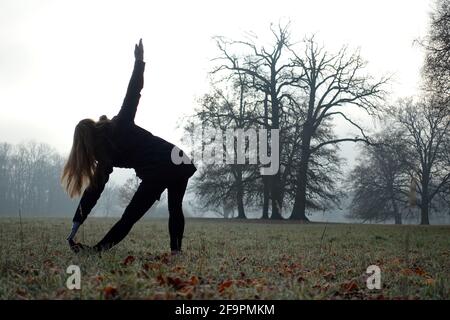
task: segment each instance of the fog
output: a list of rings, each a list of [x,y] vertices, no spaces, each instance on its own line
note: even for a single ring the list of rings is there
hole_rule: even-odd
[[[368,69],[375,76],[392,74],[394,80],[391,84],[392,99],[417,92],[423,55],[420,48],[412,43],[425,35],[431,2],[426,0],[410,1],[278,1],[275,7],[268,1],[230,1],[222,2],[200,1],[166,1],[157,3],[145,1],[45,1],[3,0],[0,5],[0,140],[11,143],[33,140],[50,144],[65,155],[70,149],[74,125],[82,118],[97,118],[103,114],[114,117],[122,101],[133,63],[133,45],[141,36],[144,41],[146,66],[145,85],[136,119],[137,124],[174,143],[180,142],[181,132],[175,128],[181,117],[192,111],[199,97],[208,91],[207,72],[211,70],[212,60],[218,53],[211,36],[220,35],[241,39],[249,30],[263,37],[270,37],[268,30],[270,23],[291,20],[293,38],[299,41],[307,34],[313,34],[331,50],[347,44],[352,48],[360,48],[362,56],[369,62]],[[352,165],[355,153],[353,144],[342,144],[342,154]],[[116,170],[112,180],[123,182],[130,171]],[[350,130],[342,124],[336,129],[343,135]],[[373,123],[361,115],[368,127]]]
[[[418,94],[421,86],[421,70],[424,60],[423,48],[416,42],[426,36],[432,0],[362,1],[351,0],[339,1],[278,1],[276,7],[270,1],[166,1],[157,3],[145,1],[62,1],[4,0],[0,4],[0,141],[16,146],[30,141],[47,144],[55,148],[54,152],[64,157],[70,150],[74,128],[80,119],[89,118],[97,119],[100,115],[114,116],[120,108],[132,69],[134,44],[142,37],[144,44],[144,58],[146,62],[145,83],[135,121],[138,125],[183,148],[181,124],[184,117],[191,114],[202,96],[210,90],[209,74],[216,62],[212,60],[220,55],[213,37],[219,35],[234,39],[244,39],[249,33],[258,35],[258,41],[263,44],[271,42],[270,24],[289,23],[292,42],[301,42],[305,36],[312,35],[331,52],[339,50],[345,44],[352,51],[357,49],[368,63],[366,71],[375,78],[390,76],[386,104],[391,104],[399,98]],[[356,143],[340,143],[340,155],[347,160],[342,169],[345,174],[354,166],[358,150]],[[323,212],[315,212],[311,220],[327,222],[346,222],[346,208]],[[368,130],[377,128],[377,123],[365,113],[356,110],[348,114]],[[109,183],[119,187],[131,176],[133,170],[115,168]],[[204,211],[200,214],[192,194],[187,195],[187,216],[215,217],[216,213]],[[335,120],[335,131],[339,137],[357,135],[356,131],[344,121]],[[119,215],[123,208],[115,202],[112,215]],[[248,217],[257,217],[260,213],[249,210]],[[95,214],[104,215],[101,205]],[[59,205],[75,206],[62,201]],[[60,162],[51,168],[59,168]]]

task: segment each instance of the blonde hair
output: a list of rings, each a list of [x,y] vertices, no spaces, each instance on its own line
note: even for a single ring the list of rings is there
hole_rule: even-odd
[[[110,122],[103,115],[98,123],[91,119],[84,119],[79,122],[75,128],[73,139],[73,144],[68,158],[62,172],[61,181],[63,187],[71,198],[78,196],[80,196],[84,189],[95,183],[94,176],[97,165],[97,160],[95,156],[96,143],[97,139],[97,128],[102,127],[105,122]]]

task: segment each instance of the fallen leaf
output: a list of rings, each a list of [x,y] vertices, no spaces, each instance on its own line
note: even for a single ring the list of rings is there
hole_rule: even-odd
[[[325,279],[329,281],[335,278],[335,274],[333,272],[329,272],[323,275],[324,280]]]
[[[122,265],[126,266],[134,262],[135,261],[135,257],[130,255],[126,257],[122,263]]]
[[[44,259],[43,263],[46,267],[51,268],[49,267],[54,267],[54,263],[49,259],[45,260]]]
[[[159,284],[159,285],[163,285],[167,282],[166,281],[165,277],[161,274],[159,274],[156,278],[156,279]]]
[[[328,283],[323,284],[317,283],[312,287],[315,289],[319,289],[317,290],[325,292],[330,288],[330,284]]]
[[[157,300],[165,300],[174,299],[176,298],[176,294],[172,292],[156,292],[148,299]]]
[[[153,270],[157,270],[161,269],[161,263],[145,263],[144,265],[143,263],[143,268],[147,271]]]
[[[19,288],[19,289],[16,290],[16,294],[18,298],[23,299],[27,299],[26,295],[27,296],[28,295],[27,291]]]
[[[178,290],[184,287],[189,284],[187,282],[182,280],[178,277],[172,278],[174,277],[167,277],[167,282],[168,284],[173,286],[176,290]]]
[[[400,273],[404,275],[409,276],[413,275],[414,272],[410,269],[407,268],[400,270]]]
[[[218,290],[219,292],[223,292],[225,289],[230,287],[233,283],[233,281],[231,280],[226,280],[222,282],[221,282],[218,287]]]
[[[195,276],[192,276],[190,279],[190,283],[195,286],[196,285],[199,283],[199,278]]]
[[[162,263],[166,264],[170,262],[170,257],[171,257],[169,253],[166,253],[162,254],[160,257],[159,255],[159,259]]]
[[[177,291],[177,295],[184,297],[188,299],[192,299],[193,295],[193,287],[189,286],[186,286]]]
[[[341,284],[341,290],[342,290],[346,292],[350,292],[359,290],[359,287],[356,281],[352,280],[348,282],[346,282]]]
[[[157,292],[153,294],[154,295],[149,298],[151,299],[158,300],[162,300],[167,299],[166,296],[165,292]]]
[[[118,292],[117,288],[110,286],[108,286],[103,289],[104,297],[105,299],[110,300],[110,299],[114,299],[118,296]]]
[[[418,274],[416,275],[425,276],[427,274],[422,268],[418,267],[417,267],[413,269],[414,273]]]

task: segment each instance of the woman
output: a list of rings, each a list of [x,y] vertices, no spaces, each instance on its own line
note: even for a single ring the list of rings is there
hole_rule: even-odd
[[[188,181],[197,169],[186,156],[172,144],[135,125],[134,120],[140,97],[140,92],[143,87],[143,76],[145,65],[143,58],[142,38],[137,46],[135,45],[135,61],[134,68],[122,106],[118,114],[110,120],[105,116],[100,117],[99,121],[88,119],[81,120],[75,129],[72,149],[62,174],[62,183],[70,197],[82,195],[74,217],[72,231],[68,238],[70,247],[76,252],[88,247],[75,243],[74,238],[80,226],[85,220],[99,198],[105,186],[114,167],[134,168],[138,177],[142,180],[130,203],[126,208],[121,218],[93,249],[97,251],[107,250],[121,241],[129,232],[134,224],[145,214],[155,201],[160,199],[161,194],[167,187],[168,196],[170,247],[172,254],[178,254],[181,250],[184,227],[184,217],[182,209],[182,202]],[[184,162],[178,165],[173,162],[171,157],[172,151],[180,152]]]

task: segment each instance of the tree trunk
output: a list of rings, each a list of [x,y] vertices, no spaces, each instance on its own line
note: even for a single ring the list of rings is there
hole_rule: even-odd
[[[241,190],[237,192],[237,202],[238,214],[237,218],[240,219],[246,219],[245,211],[244,208],[243,197],[243,193]]]
[[[271,203],[272,205],[271,210],[272,212],[271,219],[279,220],[283,219],[282,215],[281,214],[281,201],[279,183],[279,174],[277,173],[277,174],[272,176],[271,195]]]
[[[398,225],[402,225],[402,218],[400,213],[398,212],[396,213],[395,214],[395,224]]]
[[[395,224],[397,225],[401,225],[402,223],[402,218],[401,214],[398,209],[397,202],[396,204],[395,199],[391,199],[392,204],[393,206],[394,214]]]
[[[224,200],[222,201],[223,215],[225,219],[229,218],[231,212],[230,207],[227,202],[228,201]]]
[[[272,212],[271,219],[281,220],[283,218],[281,214],[281,208],[282,206],[280,188],[280,172],[278,171],[277,173],[271,176],[271,194]],[[272,112],[272,129],[276,129],[279,130],[279,103],[277,95],[277,91],[275,85],[276,82],[275,77],[275,73],[272,69],[272,77],[271,81],[272,85],[271,90]],[[280,142],[279,147],[279,152],[278,157],[280,160],[280,155],[282,151],[282,147]]]
[[[270,189],[270,178],[265,175],[262,176],[263,188],[263,202],[262,215],[262,219],[269,219],[269,211]],[[264,104],[264,123],[265,129],[270,130],[270,127],[268,123],[268,95],[269,94],[265,93]],[[270,150],[269,149],[268,139],[267,142],[266,150]]]
[[[262,219],[269,219],[269,194],[270,196],[269,182],[267,176],[263,176],[263,186],[264,190],[263,197],[263,206]]]
[[[421,204],[421,225],[429,225],[429,196],[428,189],[429,175],[428,173],[425,169],[422,178],[422,183]]]
[[[240,219],[244,219],[246,218],[245,214],[243,196],[244,198],[244,193],[242,179],[242,171],[240,167],[238,169],[237,177],[236,181],[237,185],[236,199],[237,203],[238,214],[237,218]]]
[[[291,219],[296,220],[310,221],[306,216],[306,200],[307,176],[310,153],[311,129],[305,123],[304,130],[302,141],[301,154],[298,174],[297,175],[297,188],[295,196],[293,209],[291,215]]]
[[[310,221],[306,216],[306,196],[307,176],[307,172],[308,162],[306,159],[302,159],[300,164],[299,173],[297,176],[297,189],[295,197],[293,209],[291,215],[291,219],[297,220]]]
[[[311,80],[309,96],[307,118],[303,125],[301,152],[299,170],[297,176],[297,188],[295,196],[293,209],[291,215],[291,219],[297,220],[308,221],[310,220],[306,217],[306,195],[308,166],[311,152],[310,147],[312,137],[314,133],[313,122],[314,124],[314,116],[316,92],[315,79],[314,76]]]
[[[428,199],[424,200],[422,200],[421,207],[421,225],[429,225],[429,208]]]

